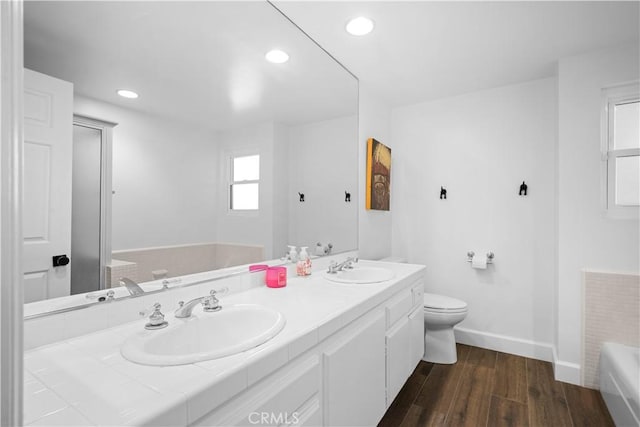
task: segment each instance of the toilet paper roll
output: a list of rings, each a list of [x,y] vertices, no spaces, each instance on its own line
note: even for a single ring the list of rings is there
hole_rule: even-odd
[[[479,269],[486,269],[487,267],[487,257],[488,256],[484,255],[477,254],[473,256],[472,261],[472,268]]]

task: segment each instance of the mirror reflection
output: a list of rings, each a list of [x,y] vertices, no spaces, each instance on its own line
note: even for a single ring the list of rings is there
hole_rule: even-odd
[[[284,257],[287,245],[308,246],[311,253],[325,254],[331,243],[334,253],[357,248],[357,80],[267,2],[25,2],[25,218],[25,303],[112,288],[124,277],[142,283]],[[266,56],[273,50],[281,51],[271,63]]]

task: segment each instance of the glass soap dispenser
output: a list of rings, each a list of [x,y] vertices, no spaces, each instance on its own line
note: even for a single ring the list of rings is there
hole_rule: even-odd
[[[311,260],[309,255],[307,251],[307,247],[301,247],[300,256],[299,260],[296,266],[296,271],[298,276],[307,276],[311,274]]]

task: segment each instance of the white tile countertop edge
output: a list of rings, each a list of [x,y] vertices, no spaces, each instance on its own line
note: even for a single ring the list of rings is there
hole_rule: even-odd
[[[221,306],[245,303],[259,304],[281,311],[287,319],[286,327],[273,339],[255,348],[235,355],[188,365],[164,367],[144,366],[126,360],[120,354],[120,346],[129,336],[157,333],[142,329],[146,320],[139,320],[33,349],[25,353],[25,425],[79,425],[86,426],[109,425],[187,425],[196,421],[227,400],[251,386],[383,302],[395,293],[421,279],[425,267],[418,265],[361,261],[360,266],[383,266],[394,270],[395,278],[386,282],[358,285],[337,284],[326,280],[320,270],[305,278],[289,277],[286,288],[272,289],[262,286],[221,297]],[[204,313],[197,307],[193,316],[215,316],[216,313]],[[184,321],[175,318],[165,310],[169,323]]]

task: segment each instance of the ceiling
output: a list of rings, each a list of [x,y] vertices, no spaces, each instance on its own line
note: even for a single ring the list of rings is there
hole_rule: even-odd
[[[272,120],[291,125],[354,114],[356,101],[355,80],[266,1],[229,2],[195,1],[98,2],[94,1],[26,1],[25,6],[25,66],[73,82],[77,94],[218,130]],[[590,1],[493,2],[313,1],[274,1],[274,5],[356,76],[362,85],[392,106],[403,105],[552,76],[559,58],[640,40],[640,2]],[[357,38],[343,30],[348,19],[363,15],[375,20],[374,32]],[[264,52],[275,47],[288,51],[292,59],[285,64],[275,65],[264,61]],[[140,92],[140,98],[134,101],[117,98],[114,90],[126,87]]]
[[[275,5],[359,78],[361,83],[393,106],[410,104],[554,75],[558,59],[623,43],[638,43],[640,38],[640,2],[591,1],[485,2],[367,1],[363,2],[275,1]],[[374,31],[367,36],[355,37],[345,32],[344,27],[348,20],[358,16],[367,16],[375,22]]]
[[[76,94],[198,126],[212,131],[235,128],[270,121],[292,125],[357,114],[357,80],[346,71],[270,4],[265,1],[244,2],[182,1],[27,1],[24,8],[25,22],[25,67],[74,83]],[[275,48],[287,51],[291,59],[285,64],[273,64],[265,61],[265,52]],[[121,98],[115,94],[117,89],[132,89],[141,96],[134,100]]]

